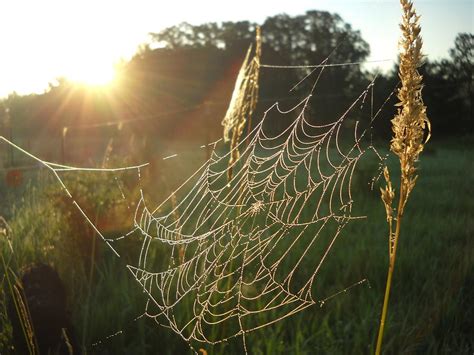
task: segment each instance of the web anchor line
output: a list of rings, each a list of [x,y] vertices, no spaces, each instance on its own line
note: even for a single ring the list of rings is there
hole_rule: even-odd
[[[260,64],[260,67],[264,68],[283,69],[303,69],[308,68],[312,69],[317,68],[340,67],[349,66],[354,66],[366,64],[371,63],[382,63],[393,62],[393,59],[380,59],[376,60],[367,61],[351,62],[340,63],[322,64],[299,65],[280,65],[264,64]]]

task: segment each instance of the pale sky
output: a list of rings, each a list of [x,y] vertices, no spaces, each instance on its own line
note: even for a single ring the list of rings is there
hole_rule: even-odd
[[[360,30],[364,39],[370,44],[371,50],[370,60],[390,59],[395,60],[399,35],[400,7],[397,0],[278,0],[266,1],[250,0],[218,1],[205,0],[199,1],[90,0],[0,0],[0,98],[14,91],[23,94],[34,92],[43,92],[56,77],[64,76],[74,80],[93,81],[103,80],[112,75],[114,64],[122,58],[127,59],[133,55],[140,44],[148,41],[148,32],[157,32],[161,29],[185,21],[194,24],[209,22],[248,20],[262,23],[266,17],[281,13],[293,15],[302,14],[308,10],[323,10],[337,13],[355,29]],[[424,51],[431,60],[448,56],[448,49],[452,47],[455,36],[460,32],[474,32],[474,0],[415,0],[416,11],[421,15],[422,33],[424,40]],[[384,63],[385,68],[391,67],[394,63]]]

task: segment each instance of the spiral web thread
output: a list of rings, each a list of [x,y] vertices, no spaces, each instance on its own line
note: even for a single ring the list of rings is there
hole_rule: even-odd
[[[50,169],[86,220],[115,254],[121,256],[113,244],[129,237],[142,244],[137,262],[126,266],[147,296],[147,304],[143,316],[152,318],[160,325],[172,329],[193,347],[193,343],[217,344],[241,336],[247,353],[245,335],[281,320],[314,305],[320,305],[341,293],[367,281],[361,280],[341,291],[325,297],[317,294],[316,285],[323,264],[346,226],[366,217],[352,214],[354,202],[351,186],[357,163],[369,151],[374,151],[379,160],[384,160],[371,144],[364,148],[361,143],[368,130],[359,131],[359,123],[354,125],[351,144],[341,144],[341,132],[350,113],[370,101],[372,105],[370,124],[375,120],[389,96],[377,112],[373,112],[373,100],[366,100],[374,84],[373,80],[337,120],[323,125],[314,124],[308,117],[308,106],[319,78],[326,67],[344,64],[326,64],[327,60],[311,69],[320,71],[310,93],[291,109],[283,110],[278,102],[268,108],[260,122],[236,147],[223,154],[222,140],[214,141],[212,156],[173,193],[153,210],[148,207],[142,190],[134,215],[134,226],[129,232],[116,238],[105,238],[69,192],[60,175],[64,171],[98,171],[115,173],[126,170],[136,170],[138,175],[147,164],[115,169],[85,169],[43,161],[4,138],[0,138]],[[286,128],[274,132],[273,120],[287,120]],[[239,158],[229,165],[229,157],[234,149],[240,150]],[[271,69],[308,69],[308,66],[277,68],[266,66]],[[233,169],[233,177],[228,181],[228,170]]]

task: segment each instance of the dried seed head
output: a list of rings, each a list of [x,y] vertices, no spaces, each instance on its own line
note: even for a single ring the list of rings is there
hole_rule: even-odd
[[[400,0],[403,10],[402,24],[400,26],[402,33],[399,75],[402,85],[397,94],[399,101],[397,114],[391,122],[394,135],[391,142],[391,150],[399,157],[401,165],[401,177],[405,193],[402,197],[402,211],[408,196],[416,182],[416,170],[415,163],[430,135],[430,124],[426,114],[426,108],[421,97],[422,85],[422,78],[417,69],[421,64],[423,56],[421,51],[422,41],[420,34],[421,28],[419,24],[419,17],[413,8],[411,1],[407,0]],[[423,139],[426,133],[427,138]]]
[[[250,55],[253,47],[251,45],[248,50],[245,58],[238,75],[235,86],[228,109],[222,123],[224,127],[224,142],[230,141],[230,146],[231,154],[229,162],[228,180],[232,179],[232,170],[231,166],[239,159],[239,152],[237,148],[239,144],[240,137],[246,124],[250,124],[250,119],[257,105],[258,95],[259,72],[261,52],[261,37],[260,28],[257,26],[255,55],[251,60]]]
[[[392,188],[392,185],[390,179],[389,171],[387,167],[384,167],[384,177],[387,184],[385,188],[385,189],[380,188],[381,192],[381,197],[385,207],[386,211],[387,221],[390,222],[393,218],[393,211],[392,204],[395,196],[395,192]]]

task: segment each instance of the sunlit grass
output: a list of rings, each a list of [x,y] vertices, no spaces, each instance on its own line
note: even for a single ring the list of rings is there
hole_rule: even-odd
[[[469,316],[474,310],[470,301],[473,295],[472,276],[474,269],[474,245],[471,237],[474,227],[470,213],[474,208],[474,203],[469,194],[470,185],[465,176],[474,175],[470,158],[473,152],[465,146],[433,142],[432,150],[420,163],[421,176],[411,198],[402,232],[407,236],[400,243],[401,252],[395,272],[395,280],[400,280],[394,292],[385,343],[386,353],[467,353],[474,345],[470,337]],[[355,200],[362,204],[369,215],[369,223],[355,224],[336,245],[327,261],[326,272],[319,282],[335,290],[342,289],[355,281],[366,277],[372,286],[363,285],[332,299],[321,308],[314,307],[267,328],[248,334],[249,353],[341,354],[350,353],[372,353],[378,324],[383,293],[386,259],[386,239],[379,236],[385,225],[383,206],[376,191],[357,189]],[[134,254],[131,246],[127,246],[128,252],[118,259],[104,247],[96,265],[96,275],[90,290],[84,273],[71,274],[63,271],[62,276],[68,286],[75,327],[81,340],[86,311],[90,314],[85,342],[89,353],[125,353],[144,354],[155,353],[157,348],[166,353],[191,353],[186,343],[173,332],[156,324],[153,320],[145,317],[134,321],[144,310],[146,298],[141,287],[126,270],[125,264],[135,262],[126,255]],[[34,205],[44,205],[44,196],[25,191],[30,197],[22,207],[19,202],[15,215],[10,216],[11,225],[15,228],[14,241],[15,258],[22,264],[39,257],[55,265],[60,269],[70,271],[79,262],[69,257],[66,235],[57,234],[62,228],[57,219],[58,215],[43,213]],[[238,340],[215,347],[206,346],[207,353],[241,353],[241,343]],[[56,248],[45,255],[43,247],[54,242]],[[90,293],[90,309],[85,309],[85,298]],[[34,236],[27,234],[36,220]],[[2,243],[2,252],[8,254],[7,245]],[[186,306],[182,306],[182,313],[193,311]],[[106,340],[106,338],[120,330],[124,331]],[[92,347],[98,340],[102,343]]]

